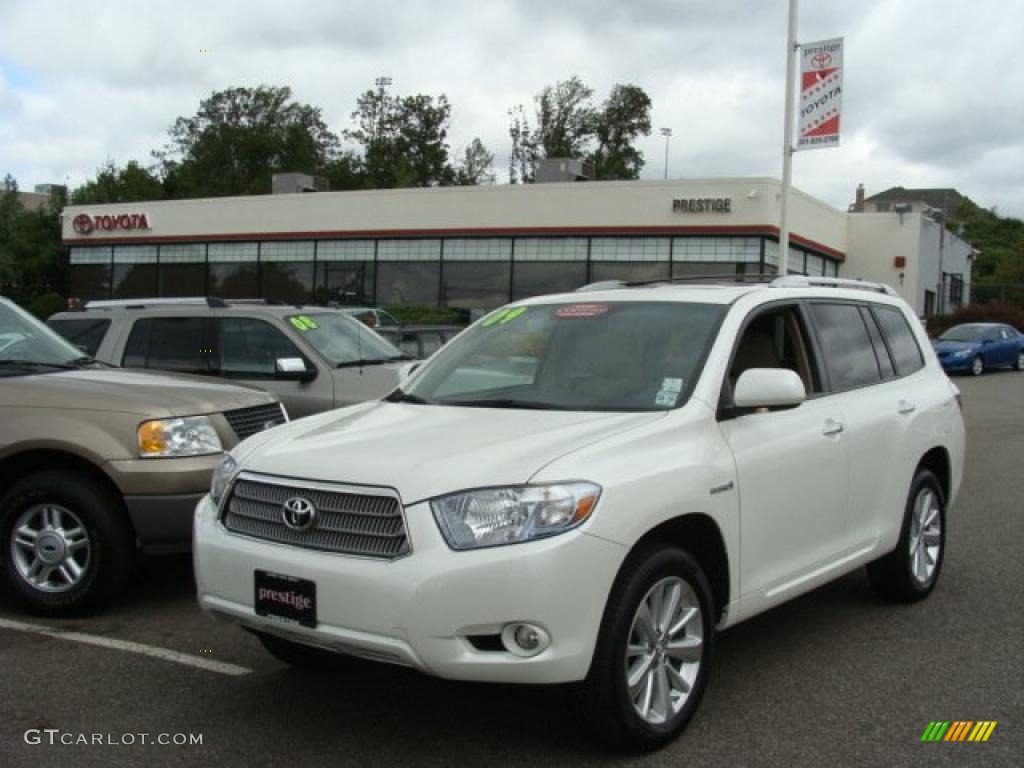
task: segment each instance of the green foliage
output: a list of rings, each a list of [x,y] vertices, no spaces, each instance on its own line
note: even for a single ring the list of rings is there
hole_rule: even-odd
[[[993,303],[979,304],[975,303],[957,309],[954,313],[947,315],[936,315],[928,317],[926,321],[929,336],[937,337],[946,330],[956,325],[976,322],[1009,324],[1024,332],[1024,307],[1008,304]]]
[[[109,160],[97,170],[96,177],[74,191],[71,200],[72,204],[80,205],[160,200],[165,197],[164,188],[160,178],[149,170],[144,168],[136,161],[129,161],[124,168],[118,169],[113,160]]]
[[[63,195],[55,194],[46,208],[26,211],[17,197],[17,185],[9,174],[5,179],[0,194],[0,293],[24,305],[40,294],[61,288],[63,275],[60,224],[60,212],[66,202]]]
[[[67,303],[65,298],[59,293],[52,291],[43,294],[30,303],[29,307],[29,311],[41,320],[45,320],[52,315],[67,308]]]
[[[575,75],[568,79],[545,87],[535,98],[534,128],[523,106],[517,105],[509,110],[510,123],[509,132],[512,143],[509,172],[510,183],[526,182],[534,180],[537,162],[542,158],[561,157],[584,158],[593,163],[596,179],[636,179],[644,164],[642,153],[634,146],[640,136],[649,135],[651,130],[650,113],[652,102],[644,90],[638,86],[617,84],[599,108],[592,104],[593,90]]]
[[[255,88],[236,87],[214,93],[201,102],[197,113],[190,117],[179,117],[169,129],[170,144],[154,155],[160,160],[168,197],[180,198],[270,193],[272,173],[290,171],[319,173],[339,155],[340,142],[323,121],[320,109],[294,101],[289,87],[259,86]]]
[[[1015,284],[1024,285],[1024,221],[1009,217],[1001,217],[993,210],[985,210],[967,198],[961,206],[955,219],[950,221],[950,228],[955,231],[962,230],[962,236],[981,252],[974,263],[972,273],[973,281],[978,284]]]
[[[403,325],[428,324],[432,325],[445,324],[462,324],[462,316],[454,310],[423,305],[397,305],[383,308],[391,314]]]

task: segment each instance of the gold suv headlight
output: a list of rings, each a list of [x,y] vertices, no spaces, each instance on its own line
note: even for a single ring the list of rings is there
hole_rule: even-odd
[[[138,443],[140,457],[145,458],[194,456],[220,453],[224,450],[210,419],[206,416],[189,417],[154,420],[142,423],[138,428]]]

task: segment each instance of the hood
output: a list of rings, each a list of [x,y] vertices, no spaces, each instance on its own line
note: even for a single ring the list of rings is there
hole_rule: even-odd
[[[247,441],[238,458],[243,470],[310,480],[391,487],[397,490],[406,504],[462,489],[525,483],[546,464],[570,452],[616,434],[665,417],[665,412],[625,413],[571,412],[420,405],[403,403],[371,402],[299,420]]]
[[[166,373],[155,373],[113,368],[92,368],[32,375],[0,378],[0,403],[23,407],[77,409],[129,413],[155,417],[209,414],[274,402],[273,396],[253,388],[223,384],[206,378]]]
[[[982,345],[978,342],[965,342],[942,340],[934,340],[933,345],[936,352],[940,355],[949,354],[964,350],[974,350]]]

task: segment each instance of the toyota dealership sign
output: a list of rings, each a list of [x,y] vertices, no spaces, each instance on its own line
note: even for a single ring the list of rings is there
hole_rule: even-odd
[[[141,230],[151,230],[148,213],[142,213],[132,213],[105,215],[96,215],[92,216],[82,213],[75,216],[72,221],[72,227],[78,235],[87,236],[95,232],[115,232]]]
[[[801,88],[797,149],[812,149],[839,146],[842,97],[843,52],[843,38],[801,45]]]

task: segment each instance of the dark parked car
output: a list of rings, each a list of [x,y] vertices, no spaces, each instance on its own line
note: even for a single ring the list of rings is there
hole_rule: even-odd
[[[949,329],[932,343],[944,369],[948,372],[960,371],[979,376],[988,368],[1011,367],[1018,371],[1024,369],[1024,335],[1010,325],[992,323],[972,323],[958,325]]]

